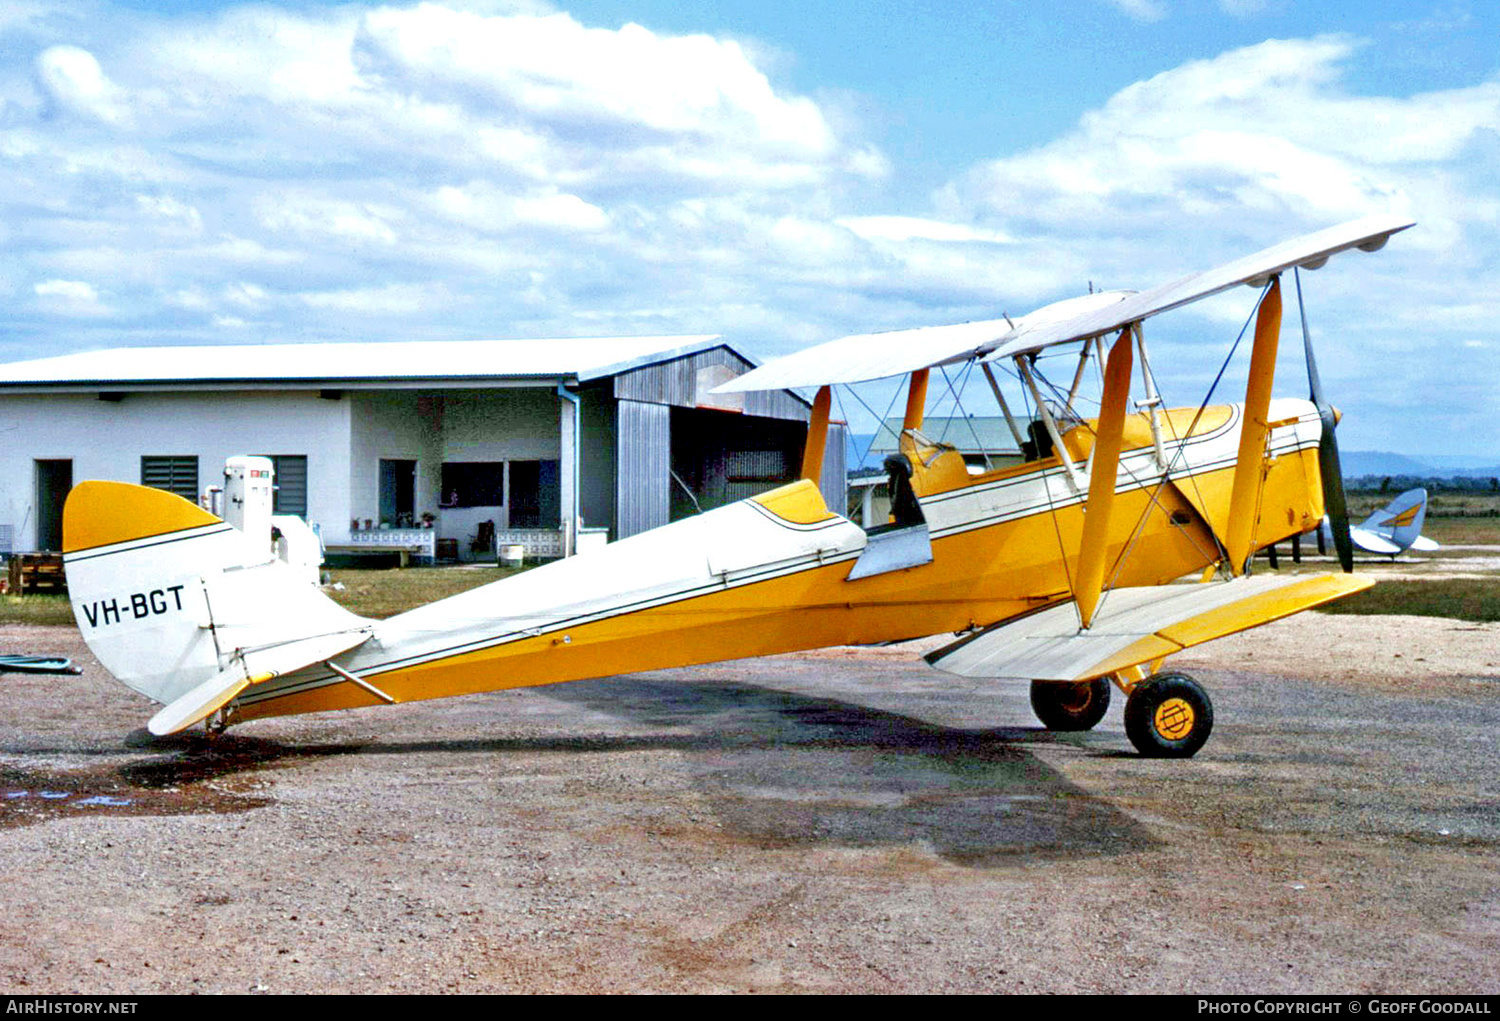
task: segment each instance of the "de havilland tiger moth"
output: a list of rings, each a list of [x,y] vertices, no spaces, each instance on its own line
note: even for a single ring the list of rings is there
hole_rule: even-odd
[[[1145,292],[1093,292],[1017,318],[843,338],[769,363],[718,387],[721,392],[816,386],[800,481],[380,621],[349,613],[268,554],[266,543],[170,492],[93,480],[74,487],[64,511],[65,565],[76,620],[92,652],[117,679],[164,706],[148,723],[156,735],[283,715],[429,699],[837,645],[884,643],[953,632],[957,639],[925,658],[952,675],[1029,679],[1036,715],[1052,730],[1087,730],[1102,720],[1113,686],[1124,692],[1126,734],[1144,756],[1188,757],[1205,743],[1214,721],[1209,696],[1194,679],[1164,667],[1175,652],[1358,592],[1373,582],[1354,575],[1334,430],[1338,415],[1323,396],[1302,314],[1311,399],[1272,398],[1285,281],[1301,303],[1300,271],[1351,249],[1375,251],[1412,222],[1384,215],[1329,228]],[[1146,319],[1243,284],[1259,289],[1247,386],[1241,402],[1170,409],[1163,406],[1148,361],[1142,325]],[[887,524],[865,530],[827,506],[817,487],[835,385],[905,376],[906,404],[897,453],[886,460],[893,507]],[[1008,463],[971,469],[956,449],[922,432],[930,376],[953,367],[981,370],[1021,450]],[[1249,572],[1255,551],[1316,527],[1328,515],[1344,572],[1305,576]],[[1072,387],[1049,384],[1038,358],[1077,351]],[[1093,362],[1101,385],[1096,416],[1080,414],[1080,382]],[[1030,416],[1014,416],[996,375],[1021,388]]]

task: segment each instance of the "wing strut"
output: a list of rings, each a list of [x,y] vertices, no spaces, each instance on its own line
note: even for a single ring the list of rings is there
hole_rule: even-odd
[[[1048,435],[1053,445],[1053,449],[1066,471],[1065,477],[1075,492],[1082,492],[1084,488],[1082,476],[1064,444],[1055,421],[1048,408],[1047,403],[1035,380],[1028,356],[1023,355],[1015,357],[1015,363],[1023,380],[1036,402],[1036,407]]]
[[[1244,407],[1244,417],[1233,479],[1225,545],[1231,571],[1238,576],[1246,573],[1253,548],[1253,535],[1259,509],[1264,473],[1264,459],[1266,440],[1269,431],[1268,414],[1280,329],[1282,307],[1279,275],[1272,278],[1270,287],[1261,303],[1257,319]]]
[[[929,369],[923,368],[911,372],[906,408],[903,421],[903,430],[920,430],[922,426],[929,378]]]
[[[1003,413],[1008,427],[1017,445],[1017,449],[1024,450],[1026,442],[1010,409],[993,371],[988,363],[982,362],[980,364],[999,406]]]
[[[816,485],[820,485],[823,460],[831,411],[831,386],[823,385],[819,389],[815,397],[804,450],[801,473],[801,478],[812,481]]]
[[[1128,324],[1120,333],[1108,356],[1098,427],[1090,457],[1092,462],[1075,585],[1075,595],[1083,628],[1090,626],[1102,590],[1110,520],[1114,500],[1125,415],[1132,370],[1132,330]]]

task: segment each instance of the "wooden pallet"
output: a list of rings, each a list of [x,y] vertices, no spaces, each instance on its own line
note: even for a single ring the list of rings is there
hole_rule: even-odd
[[[65,593],[67,589],[62,555],[57,553],[17,553],[10,557],[8,571],[8,592],[14,596],[31,592]]]

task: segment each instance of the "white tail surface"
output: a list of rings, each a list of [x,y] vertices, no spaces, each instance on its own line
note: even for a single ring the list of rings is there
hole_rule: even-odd
[[[1402,493],[1385,507],[1371,515],[1360,527],[1385,537],[1400,549],[1404,550],[1418,544],[1425,519],[1428,497],[1426,489],[1416,488]]]
[[[365,641],[375,623],[350,613],[298,578],[261,543],[253,543],[229,524],[171,493],[121,483],[84,482],[71,492],[64,513],[65,566],[75,619],[91,651],[116,679],[173,710],[152,727],[166,733],[200,720],[231,700],[244,686],[324,660]]]

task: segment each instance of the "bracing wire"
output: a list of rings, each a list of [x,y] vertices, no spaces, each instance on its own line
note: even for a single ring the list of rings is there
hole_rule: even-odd
[[[1069,567],[1066,546],[1062,536],[1055,503],[1052,494],[1051,484],[1044,469],[1039,476],[1048,506],[1048,517],[1052,522],[1059,552],[1059,560],[1063,569],[1068,592],[1074,591],[1074,585]],[[1022,393],[1024,404],[1028,417],[1034,417],[1035,412],[1031,404],[1032,395],[1030,387],[1022,386]],[[1065,450],[1056,452],[1060,460],[1068,454]],[[1074,604],[1075,613],[1079,613],[1075,599]],[[1082,626],[1081,613],[1079,619],[1080,629]]]
[[[900,434],[889,426],[888,419],[901,392],[899,385],[894,389],[892,397],[884,415],[878,416],[870,406],[850,384],[843,386],[870,415],[876,417],[877,429],[872,435],[870,441],[865,450],[861,453],[860,460],[861,466],[866,461],[875,444],[882,430],[890,432],[899,445]],[[843,408],[841,400],[840,406],[842,412]]]
[[[1178,442],[1176,451],[1163,472],[1162,483],[1155,488],[1150,501],[1135,525],[1130,540],[1115,561],[1108,584],[1100,602],[1101,607],[1139,541],[1150,513],[1159,505],[1162,491],[1180,461],[1185,458],[1186,443]],[[1185,433],[1185,437],[1192,436],[1271,286],[1269,282],[1261,293],[1220,367]],[[1228,554],[1210,528],[1218,558],[1221,562]],[[1203,499],[1195,477],[1190,472],[1188,479],[1200,501]],[[1172,439],[1179,440],[1174,427]],[[1166,417],[1170,428],[1172,419]],[[1137,481],[1132,472],[1132,481]]]
[[[939,366],[948,385],[948,391],[953,397],[955,411],[966,423],[975,442],[976,448],[984,458],[987,467],[991,464],[989,453],[979,435],[971,417],[967,413],[963,404],[962,395],[966,388],[978,358],[972,358],[964,363],[964,370],[956,386],[949,377],[945,366]],[[952,422],[951,415],[944,427],[943,436],[939,438],[939,442],[944,441]]]

